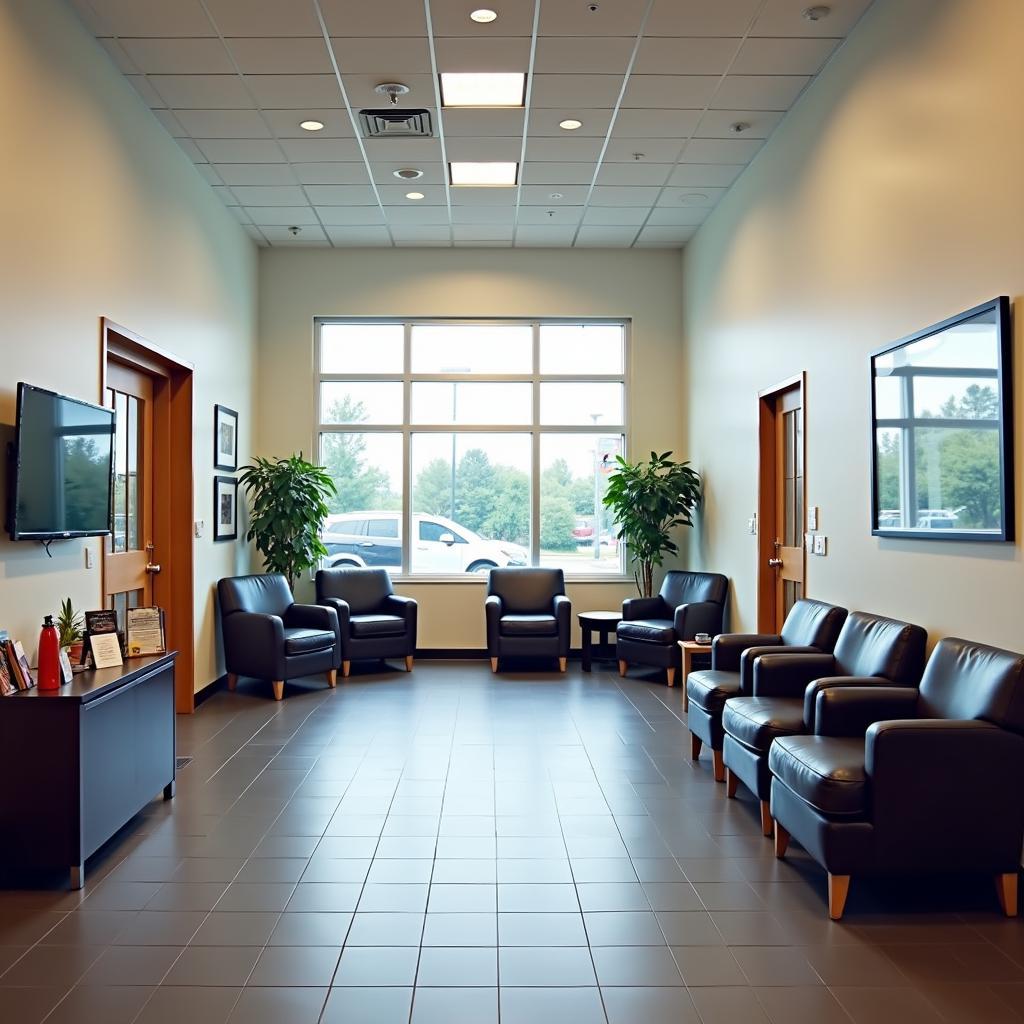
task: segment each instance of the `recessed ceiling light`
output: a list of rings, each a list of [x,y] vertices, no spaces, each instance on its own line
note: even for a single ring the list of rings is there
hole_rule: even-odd
[[[488,24],[494,22],[498,17],[497,13],[493,10],[485,8],[481,8],[471,12],[470,17],[472,21],[482,24]]]
[[[579,120],[570,118],[563,120],[559,123],[559,127],[565,130],[570,131],[576,130],[582,127],[582,122]]]
[[[525,73],[440,73],[442,105],[449,107],[523,107],[525,97]]]
[[[325,127],[324,123],[318,120],[311,119],[300,122],[300,128],[307,131],[312,132],[321,131]]]
[[[553,200],[559,200],[564,198],[564,194],[559,192],[554,192],[550,194],[549,198]]]
[[[450,163],[451,185],[458,186],[498,187],[516,185],[517,181],[518,166],[517,162],[473,162],[457,161]]]
[[[424,194],[420,192],[410,192],[406,194],[406,198],[412,200],[420,200],[424,198]]]
[[[680,202],[694,204],[708,201],[708,195],[701,193],[688,193],[680,196]]]
[[[409,181],[418,179],[422,177],[424,173],[420,168],[403,167],[397,169],[392,172],[395,177],[400,179]]]

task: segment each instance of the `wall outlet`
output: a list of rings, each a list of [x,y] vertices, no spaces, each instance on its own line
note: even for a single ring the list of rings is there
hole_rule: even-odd
[[[194,538],[202,538],[205,531],[205,520],[194,520]]]
[[[819,527],[819,510],[817,506],[812,506],[807,508],[807,525],[806,527],[808,531],[817,531]]]
[[[748,519],[748,531],[750,535],[757,536],[757,514],[755,513]]]
[[[85,558],[85,565],[86,569],[93,569],[95,562],[93,547],[88,543],[84,546]]]
[[[814,554],[820,556],[827,556],[827,537],[819,534],[814,536]]]

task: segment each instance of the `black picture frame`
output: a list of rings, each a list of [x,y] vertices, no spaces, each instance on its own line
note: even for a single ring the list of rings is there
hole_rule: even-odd
[[[984,543],[1005,543],[1014,541],[1015,518],[1012,371],[1012,338],[1011,305],[1008,296],[1000,296],[879,348],[870,354],[871,533],[874,537]],[[916,508],[917,467],[915,462],[917,447],[914,431],[938,428],[998,431],[999,475],[998,485],[999,525],[995,528],[934,528],[944,525],[941,517],[955,521],[962,509],[939,510],[917,509],[912,527],[897,525],[891,520],[907,516],[903,510],[882,509],[879,429],[901,430],[899,465],[901,493],[910,490],[910,508]],[[894,366],[897,361],[885,357],[969,322],[993,325],[997,366]],[[982,419],[918,417],[913,398],[914,380],[939,377],[992,380],[997,386],[997,417]],[[877,381],[894,375],[904,378],[904,410],[899,417],[879,418]],[[910,389],[911,401],[906,401],[906,389]]]
[[[213,538],[214,542],[238,539],[238,481],[236,477],[214,476],[213,510]]]
[[[214,454],[214,469],[234,471],[238,468],[238,413],[234,410],[217,403],[214,408],[214,428],[213,432]]]

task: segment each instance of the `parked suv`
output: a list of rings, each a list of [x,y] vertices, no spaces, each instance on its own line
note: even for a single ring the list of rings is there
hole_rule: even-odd
[[[440,573],[485,572],[492,568],[527,565],[527,551],[511,542],[486,540],[471,530],[445,517],[418,514],[413,516],[412,569],[417,572]],[[329,553],[327,561],[330,566],[365,566],[398,569],[401,565],[401,513],[385,511],[362,511],[329,516],[321,538]]]

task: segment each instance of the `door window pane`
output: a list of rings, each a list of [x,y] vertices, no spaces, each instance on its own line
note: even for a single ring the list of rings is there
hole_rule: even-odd
[[[138,550],[141,546],[139,540],[140,521],[141,515],[139,506],[140,498],[140,470],[138,457],[140,434],[140,401],[134,396],[127,396],[127,420],[126,507],[127,511],[126,530],[126,542],[127,550]]]
[[[115,553],[127,550],[128,447],[128,433],[127,396],[120,392],[113,392],[114,405],[116,417],[115,440],[114,500],[113,531],[111,539],[111,551]]]
[[[528,434],[417,433],[412,435],[412,510],[417,528],[412,549],[412,573],[447,573],[484,572],[495,566],[524,565],[529,561],[530,513],[531,440]]]
[[[547,434],[541,436],[540,495],[540,565],[562,567],[567,573],[588,574],[619,574],[622,570],[622,557],[616,537],[618,530],[603,502],[609,476],[615,465],[615,456],[623,452],[622,435],[578,434]]]
[[[401,424],[403,416],[403,384],[399,382],[326,382],[321,382],[321,423],[328,424],[371,423],[376,424]]]
[[[363,324],[323,323],[320,328],[321,374],[401,374],[403,369],[404,349],[404,326],[400,324]]]
[[[499,374],[527,374],[532,372],[532,328],[528,325],[441,324],[437,325],[412,325],[411,370],[415,373],[442,374],[450,373]]]
[[[540,384],[540,422],[546,425],[589,425],[598,424],[618,425],[623,423],[623,385],[619,383],[560,382]]]
[[[419,382],[412,384],[412,422],[419,424],[529,424],[532,419],[532,385],[525,383]]]
[[[540,373],[545,374],[620,374],[623,370],[623,328],[619,325],[595,324],[591,325],[541,325],[540,330]]]
[[[329,515],[321,538],[329,552],[324,561],[327,566],[342,565],[384,567],[395,573],[401,569],[402,466],[402,437],[400,433],[323,432],[320,436],[320,459],[336,484],[338,494],[328,499]]]

